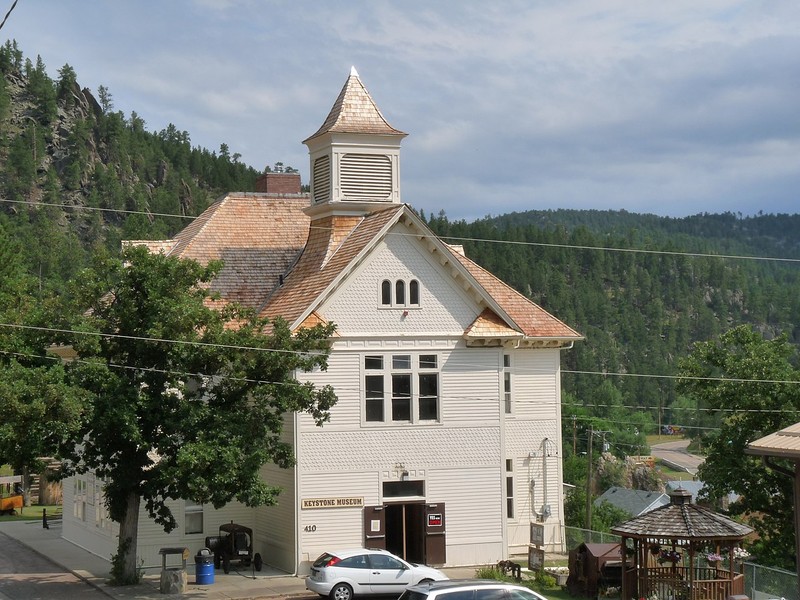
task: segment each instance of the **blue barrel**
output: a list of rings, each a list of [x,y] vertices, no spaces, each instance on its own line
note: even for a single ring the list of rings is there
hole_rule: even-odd
[[[208,548],[203,548],[195,555],[195,583],[199,585],[208,585],[214,583],[214,556]]]

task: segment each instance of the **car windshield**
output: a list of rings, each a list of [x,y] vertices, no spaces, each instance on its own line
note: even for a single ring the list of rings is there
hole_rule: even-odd
[[[426,600],[428,595],[427,593],[414,591],[410,590],[405,590],[399,598],[398,600]]]
[[[325,566],[329,563],[331,559],[336,558],[335,556],[331,554],[326,552],[319,556],[313,564],[314,567],[321,567]]]

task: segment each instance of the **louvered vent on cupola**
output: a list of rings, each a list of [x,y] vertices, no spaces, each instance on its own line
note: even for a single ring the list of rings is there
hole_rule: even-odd
[[[331,196],[331,175],[330,156],[324,155],[315,159],[313,167],[313,180],[314,202],[324,202],[330,200]]]
[[[390,200],[393,188],[391,159],[387,155],[371,154],[348,153],[341,156],[340,169],[340,178],[342,194],[346,199],[363,200]]]

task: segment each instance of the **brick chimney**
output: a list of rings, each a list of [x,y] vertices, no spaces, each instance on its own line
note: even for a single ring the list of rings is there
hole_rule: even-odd
[[[278,194],[301,194],[301,182],[299,173],[277,173],[269,172],[263,174],[256,180],[255,192]]]

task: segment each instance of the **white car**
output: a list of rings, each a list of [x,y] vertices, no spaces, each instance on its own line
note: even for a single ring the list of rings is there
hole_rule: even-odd
[[[305,579],[306,589],[324,596],[328,596],[333,600],[352,600],[355,595],[399,595],[409,586],[424,582],[447,580],[447,576],[437,569],[408,562],[384,550],[354,549],[340,552],[324,552],[311,566],[311,575]]]
[[[523,586],[492,580],[456,580],[452,581],[422,584],[410,587],[402,594],[398,600],[547,600],[545,597]]]

